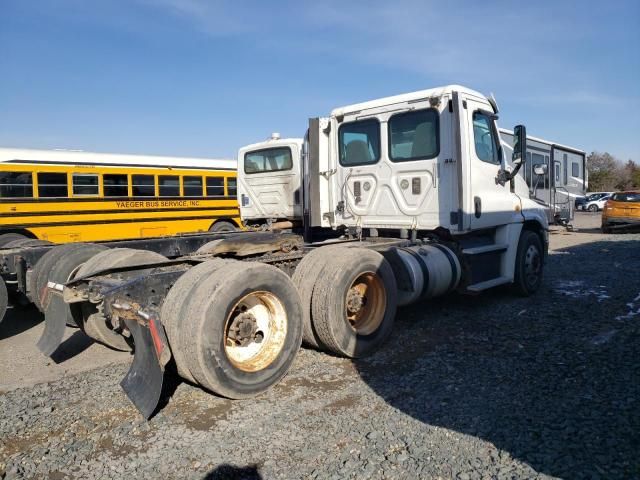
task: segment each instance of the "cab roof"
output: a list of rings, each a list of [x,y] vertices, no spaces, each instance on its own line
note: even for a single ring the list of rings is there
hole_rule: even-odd
[[[377,108],[390,105],[423,99],[442,96],[451,93],[455,91],[467,94],[478,98],[487,102],[487,97],[479,92],[460,85],[448,85],[446,86],[423,90],[392,96],[382,98],[359,103],[337,108],[331,111],[331,117],[346,115],[369,109]]]

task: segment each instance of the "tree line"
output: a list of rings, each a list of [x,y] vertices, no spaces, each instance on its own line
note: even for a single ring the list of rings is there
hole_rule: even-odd
[[[640,188],[640,166],[630,159],[625,163],[607,152],[602,153],[598,152],[592,152],[587,158],[588,181],[589,191],[613,191]]]

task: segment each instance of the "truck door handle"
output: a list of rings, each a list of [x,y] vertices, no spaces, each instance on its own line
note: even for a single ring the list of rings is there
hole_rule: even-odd
[[[474,206],[475,216],[476,218],[480,218],[482,213],[481,206],[481,198],[475,195],[474,200]]]

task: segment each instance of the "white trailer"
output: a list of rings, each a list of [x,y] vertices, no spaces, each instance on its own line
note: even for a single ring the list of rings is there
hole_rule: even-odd
[[[543,206],[529,199],[529,188],[518,172],[526,159],[526,130],[520,125],[515,130],[517,141],[508,159],[499,137],[495,102],[468,88],[454,85],[385,98],[335,109],[328,117],[310,119],[305,140],[276,138],[239,149],[239,197],[243,216],[248,224],[272,231],[227,233],[200,248],[196,254],[164,262],[147,260],[123,266],[121,253],[105,252],[87,261],[66,285],[52,284],[49,304],[63,312],[68,303],[79,326],[90,320],[128,338],[135,346],[134,363],[121,385],[145,417],[151,415],[159,400],[166,365],[173,359],[179,375],[229,399],[256,395],[278,382],[288,370],[302,341],[308,346],[352,358],[373,354],[391,334],[397,307],[451,292],[475,293],[500,285],[510,285],[523,296],[535,293],[541,285],[548,240],[548,221]]]
[[[579,149],[536,137],[527,136],[527,154],[526,163],[519,173],[525,179],[530,191],[530,197],[548,207],[549,222],[558,224],[567,225],[574,218],[576,198],[585,196],[588,186],[588,177],[586,153]],[[513,130],[499,129],[500,133],[507,150],[511,150],[515,141]]]

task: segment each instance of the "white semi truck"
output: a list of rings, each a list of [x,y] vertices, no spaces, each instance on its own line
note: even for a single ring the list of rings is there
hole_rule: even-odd
[[[100,342],[120,347],[123,340],[136,349],[133,364],[122,385],[134,404],[147,418],[157,406],[167,365],[173,361],[180,376],[224,397],[243,398],[256,395],[278,382],[286,374],[303,340],[309,346],[351,358],[373,354],[391,334],[397,307],[456,290],[471,294],[500,285],[510,285],[519,293],[530,296],[540,287],[548,242],[548,224],[544,208],[529,199],[527,184],[517,173],[526,158],[526,132],[517,125],[512,153],[508,159],[499,137],[496,102],[473,90],[455,85],[400,95],[335,109],[327,118],[311,118],[305,140],[275,138],[239,149],[239,201],[248,232],[222,233],[193,254],[169,260],[119,249],[105,250],[77,267],[67,283],[48,282],[48,298],[43,299],[48,322],[64,322],[70,313],[75,323]],[[59,259],[73,263],[71,253]]]

